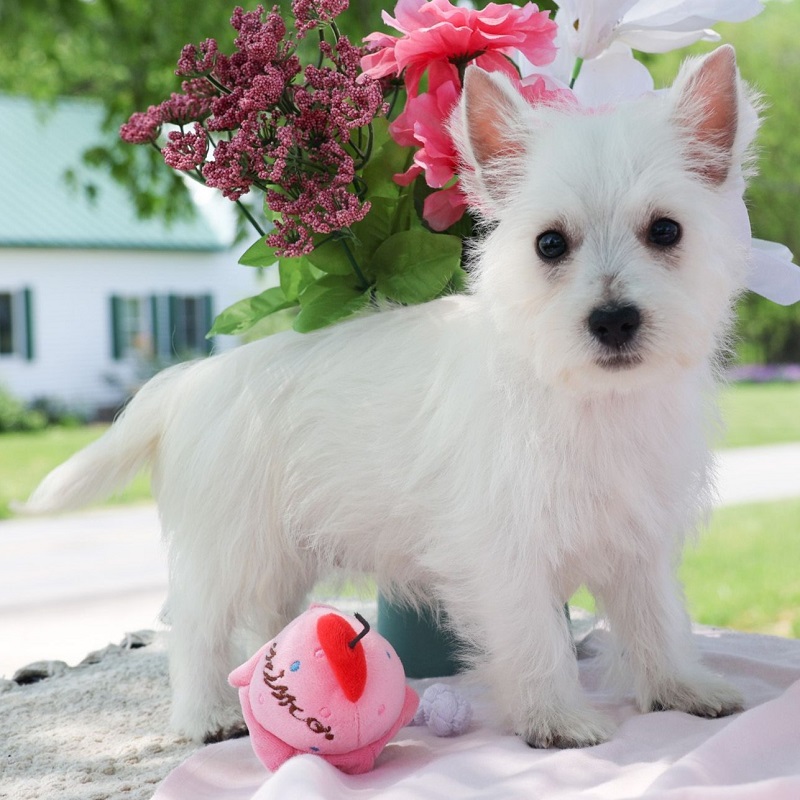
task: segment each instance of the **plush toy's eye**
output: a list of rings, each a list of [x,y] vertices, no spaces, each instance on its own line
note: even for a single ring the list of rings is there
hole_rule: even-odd
[[[663,247],[668,247],[677,244],[681,237],[681,228],[678,223],[668,218],[661,218],[656,220],[652,223],[648,232],[648,239],[650,243]]]
[[[554,260],[560,258],[567,252],[568,246],[565,237],[558,231],[551,230],[543,233],[537,238],[537,249],[541,257],[546,260]]]

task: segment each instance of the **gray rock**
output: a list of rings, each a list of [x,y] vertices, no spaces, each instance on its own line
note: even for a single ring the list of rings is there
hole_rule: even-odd
[[[12,679],[15,684],[22,685],[36,683],[42,680],[63,675],[71,669],[65,661],[38,661],[25,666],[15,672]]]

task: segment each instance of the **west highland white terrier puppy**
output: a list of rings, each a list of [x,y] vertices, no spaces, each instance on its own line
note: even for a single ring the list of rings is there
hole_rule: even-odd
[[[471,293],[370,315],[312,334],[282,333],[202,361],[165,370],[143,387],[108,433],[47,476],[26,505],[34,513],[78,507],[118,489],[149,461],[170,559],[171,668],[174,725],[194,738],[215,737],[239,720],[237,697],[225,678],[247,653],[235,650],[236,634],[245,629],[263,643],[297,615],[314,583],[334,567],[372,573],[386,591],[444,607],[458,635],[474,648],[474,665],[488,682],[510,728],[534,747],[593,745],[609,737],[611,726],[584,698],[563,605],[582,583],[599,599],[641,712],[671,708],[711,718],[741,709],[741,696],[700,664],[674,569],[683,543],[710,505],[712,462],[707,442],[715,423],[714,398],[718,353],[726,344],[734,300],[743,287],[749,258],[730,201],[739,198],[758,115],[738,76],[733,49],[726,47],[684,65],[672,90],[589,113],[573,107],[528,106],[503,76],[471,68],[452,126],[464,164],[464,183],[488,230],[476,253]]]

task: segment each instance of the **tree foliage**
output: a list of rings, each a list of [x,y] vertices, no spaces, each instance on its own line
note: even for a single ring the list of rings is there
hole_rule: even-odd
[[[787,244],[800,262],[800,232],[798,204],[800,197],[800,137],[795,133],[800,127],[800,108],[789,90],[800,83],[800,51],[797,47],[796,32],[800,24],[800,2],[771,0],[761,15],[743,24],[718,25],[717,29],[723,40],[734,45],[741,74],[762,96],[765,107],[763,123],[758,138],[758,175],[751,182],[747,195],[753,232],[757,237]],[[800,363],[800,303],[784,308],[748,292],[739,304],[738,350],[741,361],[763,363]],[[668,85],[675,75],[685,54],[702,54],[714,48],[715,44],[701,43],[688,50],[655,57],[648,63],[659,85]]]

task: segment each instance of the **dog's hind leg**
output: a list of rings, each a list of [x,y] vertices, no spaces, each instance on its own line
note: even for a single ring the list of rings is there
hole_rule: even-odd
[[[303,561],[288,549],[284,553],[274,539],[270,548],[247,559],[227,552],[188,551],[184,548],[172,564],[169,609],[172,627],[169,650],[173,696],[172,723],[175,728],[197,740],[209,742],[235,736],[242,730],[243,720],[236,690],[228,684],[228,675],[259,647],[277,634],[301,611],[302,601],[313,585],[316,572],[311,557]]]
[[[169,612],[171,628],[169,644],[170,679],[172,690],[171,724],[175,730],[198,741],[214,741],[232,736],[242,726],[243,720],[236,691],[228,685],[227,677],[237,663],[238,654],[234,652],[233,637],[236,620],[234,598],[221,587],[198,581],[196,573],[190,580],[183,580],[183,570],[176,568],[171,577]]]
[[[254,588],[251,599],[245,612],[246,625],[248,629],[256,638],[254,645],[255,650],[274,637],[290,622],[304,610],[304,604],[316,581],[317,571],[310,558],[301,560],[293,553],[289,563],[280,563],[277,558],[272,560],[263,577]]]

